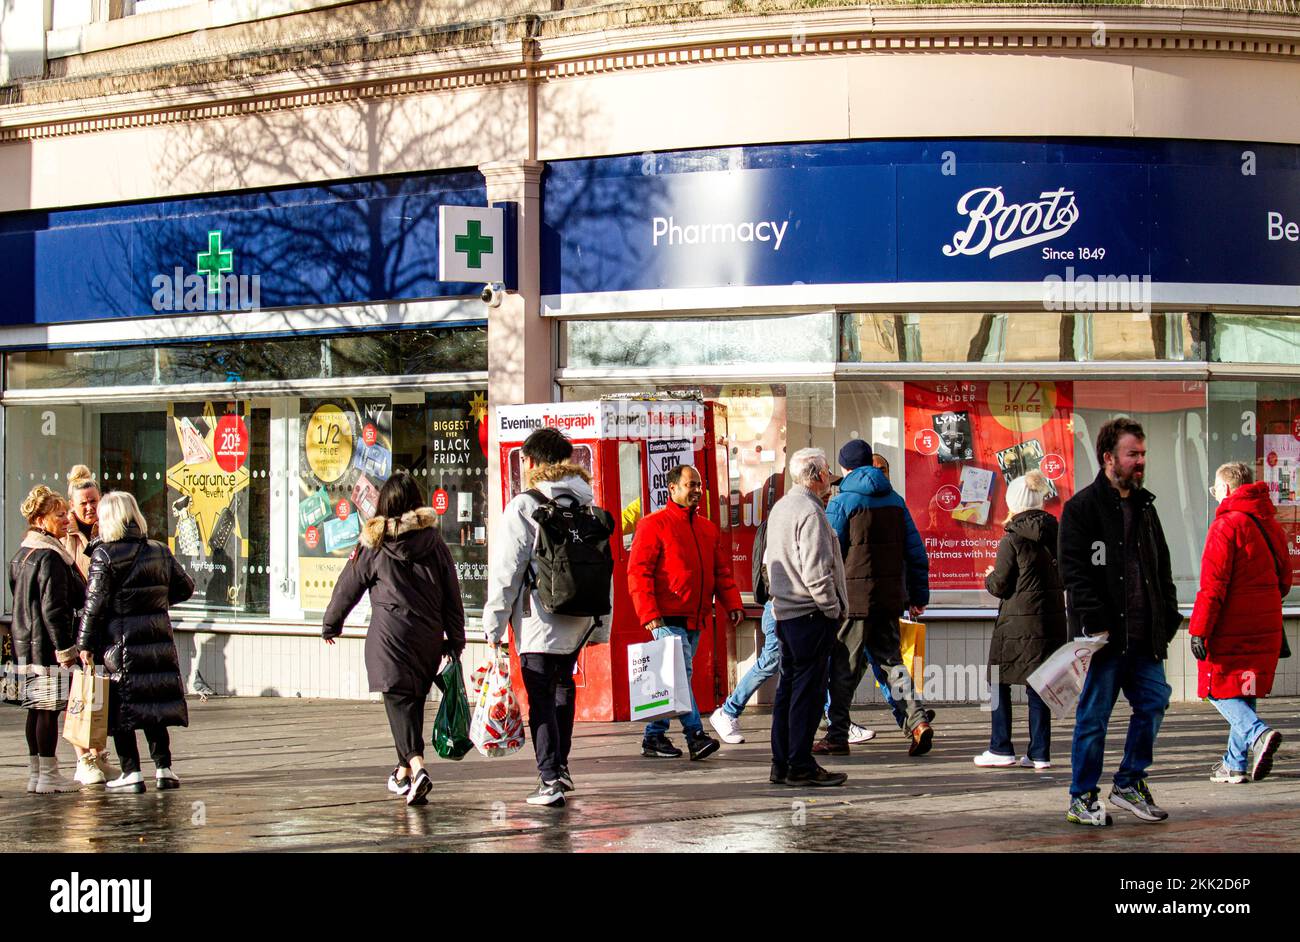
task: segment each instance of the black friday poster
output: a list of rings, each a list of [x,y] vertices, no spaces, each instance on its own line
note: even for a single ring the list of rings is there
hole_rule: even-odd
[[[488,463],[487,394],[483,391],[425,393],[425,410],[428,417],[426,459],[428,478],[426,500],[438,516],[438,526],[456,566],[465,608],[481,608],[484,602],[487,573]]]

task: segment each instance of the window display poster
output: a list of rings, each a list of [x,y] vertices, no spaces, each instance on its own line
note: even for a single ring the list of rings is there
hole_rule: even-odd
[[[728,469],[729,473],[729,506],[720,510],[727,515],[733,550],[733,574],[742,593],[753,591],[751,555],[758,526],[784,492],[786,447],[787,391],[783,384],[734,384],[701,389],[704,397],[725,405],[727,412]]]
[[[363,522],[375,513],[379,490],[392,472],[392,410],[389,398],[337,398],[300,400],[300,444],[298,531],[299,595],[302,609],[321,612],[327,607],[335,583],[354,547],[358,544]]]
[[[1032,470],[1041,470],[1051,486],[1044,509],[1059,516],[1061,505],[1073,494],[1072,384],[1027,380],[983,382],[949,381],[904,384],[905,489],[908,508],[925,544],[930,563],[931,590],[983,589],[986,569],[995,562],[1007,512],[1005,486]]]
[[[1277,513],[1277,520],[1286,538],[1294,582],[1300,585],[1300,400],[1284,399],[1260,399],[1256,404],[1258,429],[1257,442],[1258,478],[1266,482]]]
[[[421,487],[438,517],[438,526],[455,562],[464,605],[467,609],[481,608],[484,602],[487,573],[488,464],[487,459],[488,430],[486,393],[482,391],[426,393],[425,402],[429,423],[427,430],[427,484],[422,478]]]
[[[168,405],[167,468],[168,542],[177,559],[195,581],[194,599],[208,609],[242,610],[246,597],[248,554],[248,502],[250,441],[248,402],[174,402]]]
[[[691,440],[650,440],[646,441],[647,464],[649,479],[649,513],[657,512],[665,507],[669,499],[668,475],[674,467],[693,464],[693,449]]]

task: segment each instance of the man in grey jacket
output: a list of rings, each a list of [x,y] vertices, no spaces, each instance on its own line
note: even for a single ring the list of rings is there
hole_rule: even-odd
[[[606,642],[609,636],[609,617],[596,627],[593,618],[547,613],[543,608],[536,588],[530,584],[538,526],[531,514],[542,504],[532,495],[522,492],[507,504],[493,537],[483,621],[485,637],[495,653],[506,644],[508,624],[515,625],[515,641],[529,701],[529,723],[540,779],[537,789],[527,797],[527,803],[560,807],[565,804],[565,794],[575,789],[568,767],[575,713],[574,667],[580,649],[587,641]],[[573,445],[558,429],[543,428],[532,432],[523,444],[521,458],[527,487],[538,491],[553,501],[588,506],[594,501],[589,472],[570,461]]]
[[[775,504],[768,518],[767,544],[764,560],[781,649],[780,679],[773,710],[771,783],[776,784],[838,786],[848,780],[845,774],[828,772],[817,764],[811,752],[827,691],[831,646],[847,610],[847,589],[839,544],[825,514],[825,501],[831,489],[831,475],[824,451],[807,447],[790,456],[789,471],[794,485],[788,494]]]

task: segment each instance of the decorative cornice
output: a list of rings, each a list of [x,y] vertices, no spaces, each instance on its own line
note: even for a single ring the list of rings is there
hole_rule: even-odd
[[[891,8],[836,9],[692,20],[566,33],[556,25],[562,17],[548,18],[539,36],[497,43],[478,41],[468,46],[447,46],[445,38],[410,53],[375,59],[373,46],[362,40],[350,61],[335,44],[332,55],[311,63],[303,50],[292,51],[292,65],[261,75],[241,75],[233,68],[220,80],[44,103],[0,106],[0,143],[299,110],[347,102],[411,96],[532,81],[556,81],[611,72],[741,61],[872,54],[1012,53],[1016,54],[1183,55],[1264,58],[1294,61],[1300,58],[1300,21],[1297,17],[1191,9],[1130,8]],[[582,10],[569,16],[569,26],[580,30],[596,14]],[[187,65],[188,74],[203,74],[204,63]],[[261,59],[272,62],[279,53],[267,52]]]

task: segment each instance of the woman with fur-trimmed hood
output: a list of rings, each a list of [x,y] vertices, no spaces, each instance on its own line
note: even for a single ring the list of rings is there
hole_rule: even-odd
[[[365,640],[364,655],[370,691],[382,693],[399,760],[388,782],[389,791],[405,796],[408,804],[424,804],[432,784],[425,770],[423,724],[425,703],[443,655],[458,659],[465,644],[463,604],[456,569],[447,546],[436,527],[437,514],[424,504],[418,486],[408,473],[398,471],[381,488],[376,515],[364,525],[360,539],[337,582],[323,620],[323,637],[330,645],[342,633],[344,620],[368,590],[373,608]]]

